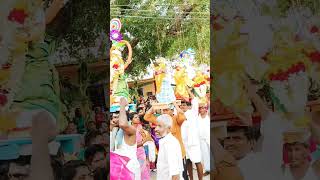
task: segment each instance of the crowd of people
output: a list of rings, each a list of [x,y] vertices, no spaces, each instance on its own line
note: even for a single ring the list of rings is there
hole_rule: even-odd
[[[110,163],[112,166],[110,169],[110,178],[115,177],[122,176],[121,173],[136,180],[147,180],[151,179],[151,173],[153,170],[156,174],[156,179],[193,179],[193,165],[196,165],[198,179],[203,179],[203,177],[210,174],[210,130],[209,103],[199,103],[198,98],[194,96],[190,88],[188,92],[191,97],[189,101],[183,100],[179,103],[175,102],[164,108],[158,109],[153,106],[156,101],[155,97],[151,95],[146,100],[142,97],[135,99],[138,108],[136,112],[131,112],[125,109],[129,102],[123,97],[120,102],[120,111],[111,113],[110,118],[110,153],[129,158],[126,162],[127,172],[119,171],[121,163],[114,156],[110,156]]]
[[[71,153],[65,152],[60,144],[57,149],[53,148],[48,143],[48,132],[53,132],[44,124],[40,124],[39,130],[33,125],[34,130],[33,131],[35,135],[32,138],[32,148],[37,148],[36,153],[31,152],[21,155],[17,159],[2,161],[0,163],[1,169],[0,173],[1,175],[0,179],[25,179],[30,178],[32,170],[38,168],[37,172],[44,171],[51,180],[50,175],[51,173],[54,180],[103,180],[107,179],[109,163],[107,162],[108,142],[109,135],[106,117],[106,113],[102,112],[100,107],[96,107],[92,120],[85,120],[81,112],[81,108],[76,108],[74,115],[69,122],[65,130],[59,133],[61,135],[80,135],[80,142],[77,143],[80,145],[80,151]],[[33,158],[37,159],[33,161],[48,161],[46,166],[32,168]],[[46,159],[45,158],[50,154],[50,158]],[[44,153],[43,149],[48,149]]]
[[[257,87],[251,83],[246,83],[246,88],[248,96],[255,106],[258,112],[261,116],[261,122],[260,126],[248,125],[249,119],[240,118],[242,125],[231,125],[227,126],[227,134],[219,137],[218,134],[212,133],[213,143],[213,148],[215,163],[215,167],[214,175],[217,180],[224,179],[245,180],[266,179],[297,180],[319,179],[319,148],[318,150],[320,127],[318,122],[319,114],[317,111],[310,112],[306,110],[306,114],[311,118],[309,128],[305,129],[300,129],[292,126],[288,120],[278,112],[272,111],[257,93]]]
[[[10,179],[55,180],[106,179],[107,175],[106,145],[107,139],[102,137],[107,133],[102,129],[107,127],[105,119],[101,114],[96,116],[96,121],[85,123],[89,120],[83,118],[79,109],[75,113],[74,119],[69,121],[67,128],[63,133],[57,132],[60,119],[61,107],[59,81],[58,73],[54,66],[49,60],[50,55],[49,44],[45,34],[47,25],[51,23],[69,0],[54,0],[47,4],[43,0],[21,1],[9,1],[1,1],[1,25],[0,42],[1,46],[0,71],[1,76],[0,85],[0,95],[1,99],[0,108],[0,122],[1,144],[0,179]],[[79,153],[69,154],[64,151],[63,143],[59,143],[57,134],[78,134],[83,138]]]

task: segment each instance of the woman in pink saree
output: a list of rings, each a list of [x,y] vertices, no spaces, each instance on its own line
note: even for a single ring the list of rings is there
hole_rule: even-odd
[[[131,115],[132,124],[135,128],[136,126],[136,131],[137,149],[137,157],[140,164],[141,174],[141,180],[150,180],[150,164],[147,158],[144,148],[143,144],[149,140],[151,140],[151,137],[148,136],[148,132],[144,130],[140,121],[139,116],[137,113],[135,113]]]
[[[110,152],[110,164],[112,164],[110,167],[110,180],[134,180],[134,175],[126,166],[130,159],[130,158],[116,154],[117,153]]]

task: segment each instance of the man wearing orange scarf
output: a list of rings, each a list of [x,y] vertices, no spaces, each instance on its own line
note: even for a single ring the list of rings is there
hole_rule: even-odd
[[[182,153],[182,157],[184,164],[184,172],[183,174],[184,178],[187,178],[186,167],[186,160],[185,162],[186,152],[182,141],[181,130],[181,126],[185,120],[186,118],[183,111],[180,109],[176,103],[177,102],[173,102],[173,104],[177,111],[177,112],[174,116],[173,109],[173,108],[162,109],[162,114],[167,114],[171,116],[172,118],[172,123],[171,132],[174,137],[179,141]],[[146,113],[144,117],[145,120],[154,124],[157,124],[157,118],[154,113],[155,113],[155,111],[152,106]]]

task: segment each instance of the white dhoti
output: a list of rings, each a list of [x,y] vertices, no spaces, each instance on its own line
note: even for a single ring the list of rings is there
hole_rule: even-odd
[[[200,163],[202,159],[202,158],[201,154],[202,156],[200,145],[198,146],[192,146],[187,148],[186,151],[186,158],[191,160],[191,162],[196,163]]]
[[[141,180],[141,171],[139,161],[136,159],[130,159],[130,160],[127,165],[127,167],[130,171],[134,173],[135,179],[136,180]]]
[[[201,153],[202,157],[202,161],[204,165],[204,170],[206,171],[210,171],[210,147],[208,143],[207,143],[205,139],[201,139],[200,141]]]

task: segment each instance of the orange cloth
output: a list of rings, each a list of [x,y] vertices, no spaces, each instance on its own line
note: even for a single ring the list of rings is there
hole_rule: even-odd
[[[176,83],[175,94],[176,98],[189,99],[189,96],[186,85],[188,82],[188,76],[186,70],[183,68],[178,68],[175,70],[174,79]]]
[[[184,114],[182,113],[178,113],[177,115],[173,116],[171,116],[173,121],[171,129],[171,134],[172,132],[173,136],[177,138],[180,144],[181,149],[182,153],[182,158],[185,158],[186,156],[186,152],[183,143],[181,133],[181,126],[185,120],[186,118]],[[157,118],[154,114],[146,113],[144,117],[145,120],[154,124],[157,124]]]
[[[166,67],[165,63],[160,63],[159,66],[154,67],[155,73],[156,90],[156,94],[159,94],[160,93],[163,80],[164,79],[166,75],[165,74]]]
[[[235,160],[229,156],[225,155],[227,156],[224,156],[223,161],[216,165],[216,167],[213,171],[212,174],[214,180],[244,180],[244,178],[240,170],[237,166],[237,164]]]

